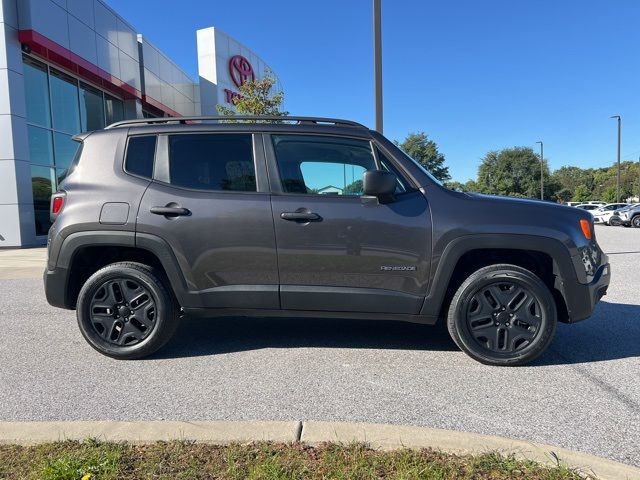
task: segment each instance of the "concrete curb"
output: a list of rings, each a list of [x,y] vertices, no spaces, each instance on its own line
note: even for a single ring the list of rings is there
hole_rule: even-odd
[[[114,421],[65,421],[61,422],[0,422],[0,443],[28,445],[63,440],[80,440],[88,438],[96,438],[104,441],[142,443],[173,440],[190,440],[207,443],[223,444],[237,442],[263,441],[284,442],[294,442],[299,438],[301,423],[297,421],[281,422],[259,421],[205,421],[193,422],[171,421],[126,422]]]
[[[477,454],[495,451],[505,454],[515,454],[517,458],[533,460],[546,465],[556,465],[559,461],[563,464],[584,473],[593,474],[602,480],[640,480],[640,469],[614,461],[549,445],[487,435],[429,428],[380,424],[307,421],[198,421],[194,422],[166,421],[133,422],[99,421],[93,422],[74,421],[70,422],[0,422],[0,443],[26,445],[70,439],[75,440],[94,438],[106,441],[141,443],[172,440],[186,440],[219,444],[258,441],[289,442],[301,441],[311,445],[327,442],[349,443],[354,442],[364,442],[375,448],[387,449],[412,448],[428,448],[454,454]]]

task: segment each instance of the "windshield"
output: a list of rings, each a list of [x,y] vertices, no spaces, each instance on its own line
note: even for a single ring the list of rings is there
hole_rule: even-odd
[[[436,178],[421,164],[410,156],[405,152],[398,146],[398,150],[404,155],[404,157],[414,164],[429,177],[432,181],[441,186],[444,186],[443,182]]]

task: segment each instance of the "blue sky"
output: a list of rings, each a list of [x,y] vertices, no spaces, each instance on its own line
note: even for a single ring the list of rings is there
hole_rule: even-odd
[[[402,139],[410,131],[426,131],[444,153],[454,179],[464,181],[475,176],[481,157],[489,150],[527,144],[537,149],[536,140],[545,141],[545,155],[554,169],[567,164],[598,167],[610,165],[615,160],[616,126],[610,115],[623,115],[622,158],[637,161],[640,155],[640,0],[383,0],[384,135],[392,139]],[[371,0],[244,0],[235,2],[215,0],[106,0],[117,11],[196,79],[197,69],[195,29],[216,25],[264,58],[280,78],[286,97],[286,107],[292,114],[343,117],[373,126],[372,27]]]

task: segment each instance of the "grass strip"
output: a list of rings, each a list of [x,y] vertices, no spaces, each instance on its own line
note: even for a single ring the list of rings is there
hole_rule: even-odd
[[[483,480],[522,479],[545,480],[576,480],[586,478],[577,472],[561,465],[549,467],[530,461],[517,460],[514,456],[504,456],[494,452],[471,456],[459,456],[426,449],[420,450],[405,449],[392,451],[374,450],[363,444],[344,445],[329,443],[314,447],[299,443],[290,444],[264,443],[217,445],[181,441],[161,442],[143,445],[86,440],[82,442],[68,441],[31,446],[0,445],[0,479],[73,480],[150,479],[345,479],[464,479]]]

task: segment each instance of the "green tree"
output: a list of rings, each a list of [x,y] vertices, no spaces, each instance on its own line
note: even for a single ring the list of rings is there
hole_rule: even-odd
[[[231,99],[236,111],[231,108],[221,105],[216,106],[218,114],[232,116],[236,114],[243,115],[287,116],[289,112],[281,110],[284,99],[284,94],[282,91],[272,92],[276,82],[275,78],[271,72],[268,70],[263,78],[247,81],[239,87],[239,95]]]
[[[585,185],[579,185],[575,188],[572,200],[578,202],[584,202],[590,200],[591,192],[589,188]]]
[[[562,202],[566,202],[571,200],[573,193],[567,188],[562,188],[556,192],[556,199]]]
[[[540,157],[529,147],[515,147],[496,151],[488,152],[483,158],[478,170],[477,187],[481,193],[485,193],[520,197],[539,198],[540,192]],[[550,199],[554,196],[556,184],[549,181],[545,183],[544,197]],[[545,160],[543,167],[543,173],[545,178],[549,179],[549,169]]]
[[[356,180],[350,184],[346,185],[343,190],[343,194],[348,195],[361,195],[363,192],[363,180]]]
[[[448,168],[445,164],[445,156],[439,151],[436,143],[432,140],[422,131],[417,133],[409,133],[402,143],[395,141],[394,143],[398,146],[408,155],[414,159],[419,163],[437,179],[443,182],[445,182],[451,179]]]

